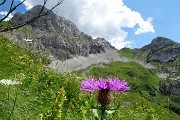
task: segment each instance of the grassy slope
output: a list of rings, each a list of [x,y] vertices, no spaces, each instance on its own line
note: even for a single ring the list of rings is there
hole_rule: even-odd
[[[150,51],[143,51],[139,49],[135,49],[133,50],[129,48],[123,48],[117,52],[122,56],[130,59],[134,59],[144,61],[146,61],[146,58],[149,52]]]
[[[75,107],[79,100],[78,96],[76,96],[79,91],[79,79],[72,75],[67,74],[63,75],[59,75],[50,70],[51,69],[46,68],[42,65],[43,59],[42,57],[35,53],[30,52],[28,49],[22,49],[17,43],[13,43],[4,36],[0,35],[0,79],[9,79],[23,82],[23,85],[6,85],[0,84],[0,119],[8,119],[10,118],[20,120],[27,119],[31,119],[33,120],[38,118],[42,114],[44,119],[51,119],[50,117],[54,115],[56,108],[53,108],[55,100],[56,95],[62,87],[67,91],[66,94],[67,99],[65,103],[64,102],[65,109],[62,109],[63,113],[67,112],[67,110],[71,111],[71,109]],[[80,106],[78,104],[77,108],[78,110]],[[73,87],[73,89],[70,88]]]
[[[33,75],[36,73],[43,67],[41,63],[40,65],[40,59],[41,59],[37,54],[33,53],[33,54],[28,50],[23,49],[18,45],[15,43],[13,43],[5,37],[1,35],[0,36],[0,80],[5,79],[18,80],[18,81],[22,80],[25,76],[26,75],[31,76],[29,75]],[[21,92],[20,85],[11,86],[7,86],[2,84],[0,84],[0,102],[1,100],[0,109],[0,118],[5,119],[7,119],[13,109],[13,104],[18,101],[20,103],[22,103],[26,104],[26,102],[22,99],[24,99],[23,96],[20,96],[19,92]],[[15,111],[18,117],[19,113]],[[16,96],[18,98],[17,101],[15,100]]]
[[[62,75],[56,74],[50,70],[46,68],[41,64],[42,58],[38,55],[21,48],[18,45],[11,42],[6,38],[0,35],[0,65],[4,67],[0,67],[0,79],[9,79],[20,80],[24,83],[22,85],[18,85],[10,86],[0,84],[0,119],[8,119],[8,118],[20,120],[26,119],[30,119],[34,120],[43,117],[43,119],[52,119],[57,118],[61,115],[61,119],[94,119],[92,111],[89,107],[96,105],[95,94],[89,94],[80,92],[79,87],[79,82],[84,78],[79,77],[75,74],[71,75],[67,73]],[[126,78],[129,83],[136,87],[133,87],[134,91],[128,93],[128,95],[119,95],[115,94],[114,102],[111,107],[115,107],[118,103],[121,106],[111,115],[109,115],[110,119],[133,119],[137,120],[142,119],[153,119],[153,116],[160,119],[165,119],[169,120],[169,118],[178,119],[179,116],[151,102],[149,102],[145,99],[146,95],[150,95],[146,92],[146,88],[151,90],[151,86],[155,85],[160,80],[154,75],[154,71],[146,69],[133,62],[129,63],[122,63],[114,62],[111,64],[107,64],[106,69],[96,68],[98,69],[93,68],[86,76],[90,76],[94,74],[96,76],[118,76],[121,78]],[[126,106],[122,102],[129,100],[131,104]],[[141,96],[137,91],[140,90],[144,91]],[[62,100],[66,98],[62,96],[65,95],[67,99],[64,101]],[[65,89],[65,94],[64,93],[61,88]],[[141,89],[140,86],[144,86]],[[145,80],[147,81],[140,81]]]
[[[168,105],[168,97],[156,92],[155,87],[156,86],[157,86],[161,79],[156,74],[156,70],[154,69],[147,69],[140,65],[135,62],[124,62],[117,61],[107,64],[102,64],[105,66],[101,67],[94,67],[91,69],[86,73],[86,76],[105,77],[113,76],[117,76],[122,79],[124,79],[125,78],[131,86],[131,91],[128,95],[124,100],[128,100],[131,99],[130,101],[139,105],[143,104],[145,104],[139,101],[140,100],[145,98],[146,103],[148,99],[149,102],[147,103],[152,105],[150,106],[154,106],[154,108],[158,115],[159,114],[163,114],[161,119],[165,119],[173,116],[170,114],[175,113],[171,112],[167,113],[168,110],[162,107]],[[164,114],[165,110],[167,114]],[[131,97],[129,98],[129,94],[130,94]],[[174,103],[171,101],[172,104],[176,104]],[[146,105],[143,107],[147,107]],[[81,70],[84,71],[86,70]]]
[[[133,56],[133,51],[129,48],[123,48],[117,52],[122,56],[127,58],[131,58],[132,60]]]
[[[163,105],[163,106],[168,108],[169,105],[171,110],[172,108],[172,110],[178,112],[176,113],[180,113],[179,111],[180,109],[180,102],[178,101],[180,98],[180,96],[178,95],[169,95],[171,96],[160,94],[162,93],[158,93],[157,98],[158,101],[160,101],[156,103],[159,104]],[[137,50],[134,51],[128,48],[124,48],[120,50],[119,49],[118,53],[123,56],[126,57],[130,58],[144,60],[145,62],[146,58],[146,57],[148,53],[147,51],[143,51]],[[180,64],[180,58],[178,58],[174,61],[170,61],[161,65],[160,64],[160,63],[154,61],[150,63],[157,67],[157,71],[161,73],[163,73],[163,71],[168,71],[166,70],[172,68],[172,70],[175,66]],[[180,69],[177,69],[177,73],[174,75],[169,77],[171,78],[175,78],[180,75]],[[179,46],[178,44],[177,46],[171,45],[173,46],[169,46],[165,48],[162,49],[168,49],[168,47],[175,47]],[[167,79],[166,78],[166,83],[169,84],[169,80]],[[141,58],[138,54],[142,55],[142,56]],[[169,97],[169,104],[167,101]],[[164,80],[163,82],[165,82]]]
[[[90,70],[89,73],[87,73],[88,76],[92,75],[98,77],[118,76],[119,78],[124,79],[124,78],[127,79],[128,82],[134,86],[134,89],[138,89],[142,90],[144,86],[145,90],[147,88],[145,87],[150,87],[157,84],[161,80],[155,74],[155,70],[149,69],[147,69],[135,62],[124,62],[114,61],[116,62],[112,62],[109,64],[104,64],[106,65],[102,68],[103,67],[95,67]]]

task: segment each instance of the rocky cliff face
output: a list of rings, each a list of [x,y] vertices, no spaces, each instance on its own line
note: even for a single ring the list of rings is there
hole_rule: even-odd
[[[78,30],[77,26],[70,21],[65,19],[64,17],[58,16],[54,13],[50,11],[47,15],[43,16],[37,20],[26,27],[13,32],[9,33],[9,36],[13,37],[13,38],[22,43],[26,43],[28,42],[38,50],[47,51],[49,52],[56,58],[63,61],[78,55],[83,56],[87,56],[90,54],[103,53],[107,51],[109,49],[116,49],[108,43],[105,39],[101,38],[94,39],[86,34]],[[38,14],[38,11],[40,11],[42,6],[39,5],[34,7],[30,10],[23,14],[18,13],[14,15],[14,16],[11,20],[12,23],[17,25],[25,21],[29,20]],[[48,9],[45,8],[43,12],[46,12]]]
[[[162,80],[159,85],[159,91],[163,93],[164,94],[168,95],[169,94],[180,95],[180,77],[176,77],[178,78],[173,78],[166,80]]]
[[[175,44],[175,42],[167,38],[161,37],[156,37],[156,38],[152,40],[152,42],[148,45],[145,46],[141,48],[141,50],[145,51],[148,50],[152,50],[150,51],[154,52],[167,46]]]
[[[156,61],[161,63],[165,63],[169,61],[175,61],[176,59],[176,58],[180,57],[180,44],[173,41],[167,38],[162,37],[158,37],[154,39],[153,39],[151,43],[150,44],[145,46],[142,48],[140,49],[143,51],[148,51],[149,53],[147,57],[147,62],[149,62]]]

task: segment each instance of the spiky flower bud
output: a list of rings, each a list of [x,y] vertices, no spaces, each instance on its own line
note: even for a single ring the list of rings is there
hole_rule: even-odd
[[[112,101],[112,95],[110,90],[108,89],[101,89],[103,90],[99,90],[97,95],[97,99],[98,103],[102,104],[100,105],[104,107],[105,107],[111,103]]]

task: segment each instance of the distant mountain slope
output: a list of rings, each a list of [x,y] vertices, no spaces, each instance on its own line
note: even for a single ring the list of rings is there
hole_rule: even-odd
[[[124,48],[119,51],[118,51],[121,56],[128,57],[128,58],[143,61],[149,63],[150,63],[156,66],[158,74],[159,73],[163,73],[164,78],[159,84],[157,87],[160,92],[167,96],[169,96],[173,98],[168,99],[175,102],[175,104],[171,104],[171,108],[170,109],[179,114],[180,114],[180,106],[179,108],[180,102],[179,103],[180,95],[180,50],[180,43],[174,42],[173,40],[163,37],[155,37],[157,38],[153,39],[151,43],[139,49],[134,49]],[[171,96],[174,96],[174,99],[173,97]]]
[[[114,49],[114,47],[110,45],[111,44],[104,39],[102,38],[93,39],[92,37],[85,34],[78,29],[77,26],[70,21],[65,19],[64,17],[58,16],[54,13],[50,11],[47,15],[40,18],[26,27],[9,33],[7,35],[18,41],[25,44],[28,42],[38,50],[50,52],[53,56],[55,58],[63,61],[68,59],[73,58],[78,55],[83,56],[87,56],[90,54],[102,53],[106,52],[106,50],[110,49]],[[16,13],[12,19],[10,21],[14,24],[19,24],[32,18],[38,14],[38,11],[40,11],[42,6],[40,5],[33,7],[32,9],[28,11],[24,14]],[[45,8],[43,12],[47,12],[45,11],[49,10]]]
[[[143,47],[139,49],[134,49],[132,50],[128,48],[124,48],[119,51],[119,53],[123,56],[131,58],[137,59],[150,63],[155,63],[155,65],[157,65],[162,68],[163,72],[170,72],[169,69],[170,68],[171,68],[177,72],[179,72],[178,71],[180,67],[180,43],[174,42],[173,40],[163,37],[156,37],[155,40],[154,38],[150,44]]]
[[[154,39],[153,39],[151,43],[150,44],[145,46],[142,48],[140,49],[143,51],[149,51],[149,53],[147,57],[147,62],[149,62],[156,61],[161,63],[165,63],[169,61],[175,61],[176,59],[176,58],[180,57],[180,44],[173,41],[167,38],[162,37],[158,37]]]
[[[173,41],[173,40],[163,37],[155,37],[157,38],[153,39],[151,43],[139,49],[133,49],[132,56],[138,58],[143,59],[148,62],[158,62],[162,64],[170,61],[174,61],[178,58],[180,57],[180,44]]]
[[[163,37],[155,37],[157,38],[153,39],[151,43],[139,49],[134,49],[124,48],[118,51],[118,53],[122,56],[129,58],[138,60],[153,64],[154,65],[155,65],[160,73],[165,73],[167,77],[167,75],[180,76],[180,43],[174,42],[173,40]]]

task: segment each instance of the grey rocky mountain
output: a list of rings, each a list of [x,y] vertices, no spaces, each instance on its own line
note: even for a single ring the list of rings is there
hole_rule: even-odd
[[[159,90],[163,93],[167,95],[168,94],[180,95],[180,77],[179,76],[175,78],[171,78],[167,80],[162,80],[160,84],[159,85]]]
[[[154,52],[165,47],[176,43],[176,42],[173,41],[167,38],[163,37],[158,37],[154,38],[150,44],[146,45],[145,46],[141,48],[141,50],[145,51],[148,50],[152,50],[150,51]]]
[[[147,57],[147,62],[149,62],[156,61],[161,63],[165,63],[169,61],[175,61],[176,59],[176,58],[180,57],[180,44],[173,41],[167,38],[161,37],[156,37],[156,38],[152,40],[152,42],[148,45],[147,45],[140,49],[143,51],[149,51],[149,53]]]
[[[109,42],[102,38],[98,38],[94,39],[90,36],[80,31],[76,25],[70,21],[64,18],[65,17],[57,16],[54,12],[50,11],[47,15],[41,17],[34,22],[25,27],[15,31],[8,33],[8,37],[9,36],[18,41],[25,44],[28,42],[38,50],[50,52],[53,57],[62,61],[72,58],[76,56],[89,56],[89,54],[104,53],[109,49],[116,49],[112,46],[111,46]],[[36,16],[41,9],[42,5],[37,5],[30,10],[25,13],[26,14],[16,13],[14,16],[11,20],[12,23],[17,25],[18,24],[22,23],[25,21],[27,21]],[[45,12],[49,9],[45,8],[43,12]]]

